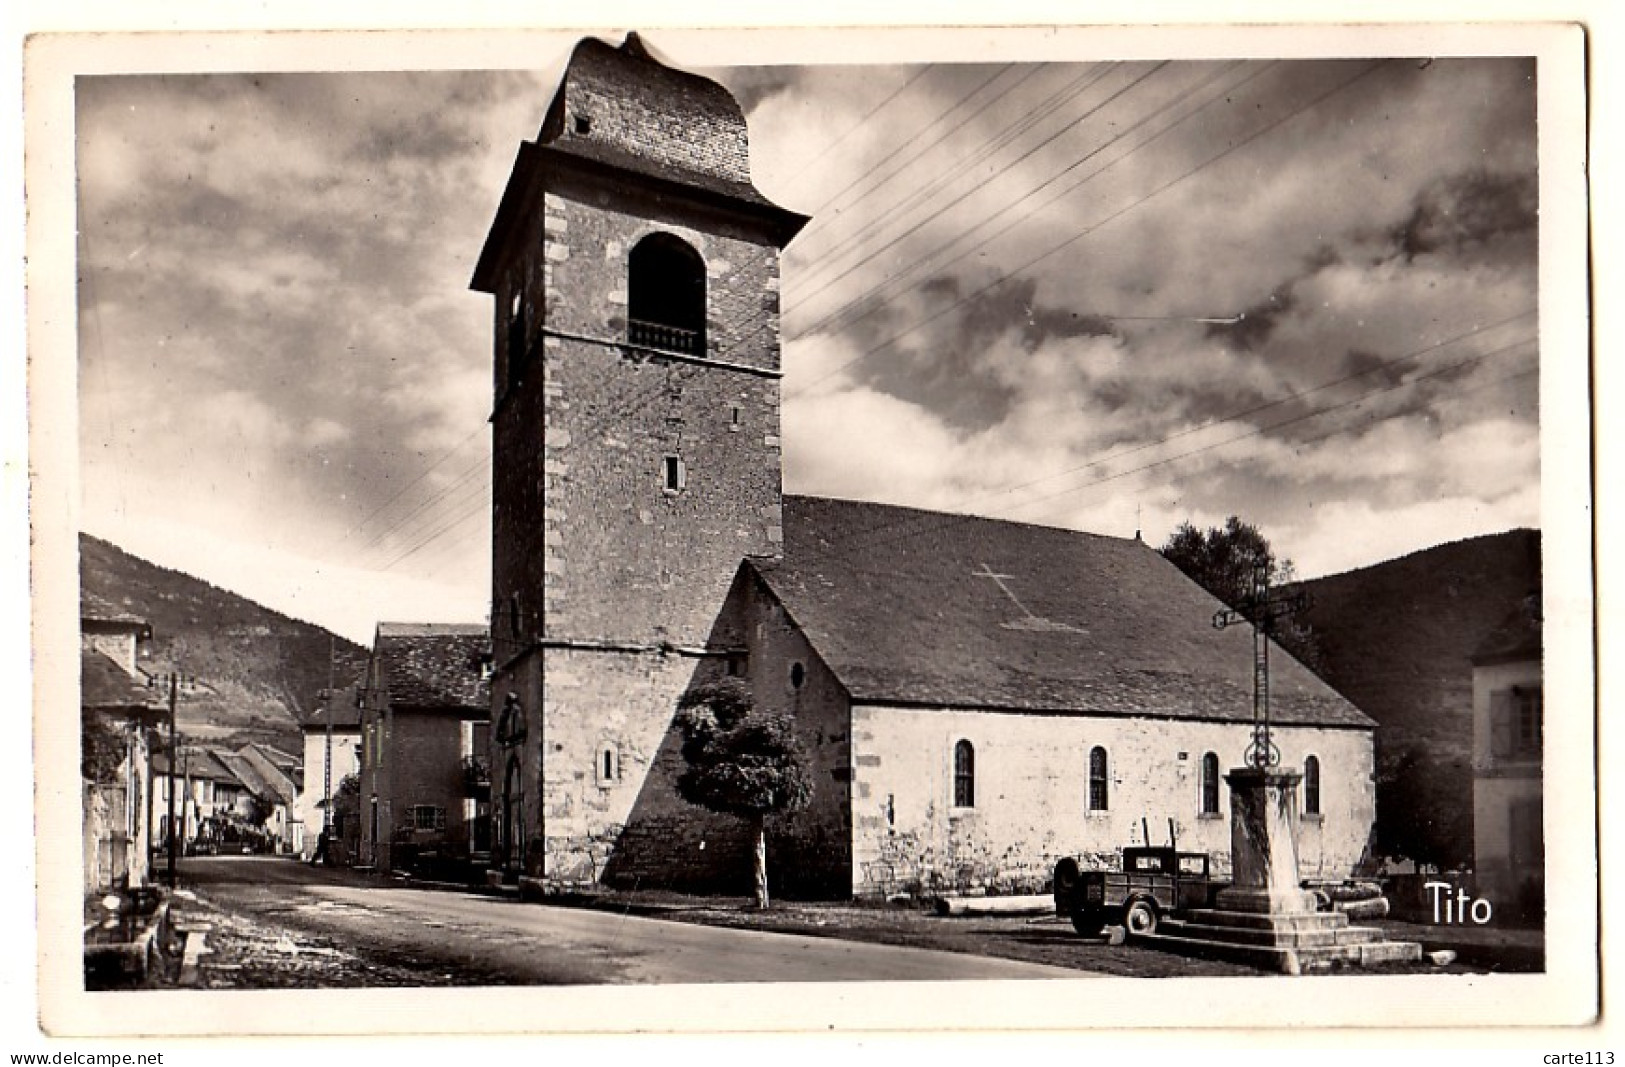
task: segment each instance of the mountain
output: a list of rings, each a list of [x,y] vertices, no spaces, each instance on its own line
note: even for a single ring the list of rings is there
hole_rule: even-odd
[[[1297,584],[1314,599],[1305,618],[1319,653],[1319,674],[1377,722],[1377,832],[1379,848],[1444,865],[1470,861],[1472,854],[1472,654],[1528,595],[1541,587],[1540,531],[1519,529],[1441,545],[1359,570]]]
[[[140,666],[150,674],[177,673],[197,683],[180,687],[177,698],[177,731],[204,743],[266,742],[294,752],[302,751],[300,723],[315,713],[319,691],[329,684],[329,658],[332,653],[338,685],[355,680],[366,660],[367,650],[314,624],[293,619],[192,576],[152,564],[94,536],[80,534],[81,589],[148,621],[154,637],[143,649]]]

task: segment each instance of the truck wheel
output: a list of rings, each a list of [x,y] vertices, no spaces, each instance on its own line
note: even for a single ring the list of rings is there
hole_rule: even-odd
[[[1054,891],[1057,896],[1069,897],[1076,891],[1080,876],[1080,867],[1074,858],[1068,857],[1061,860],[1055,867],[1053,878]]]
[[[1156,930],[1158,925],[1158,916],[1155,907],[1149,902],[1143,899],[1133,901],[1126,906],[1124,914],[1123,924],[1128,933],[1133,936],[1153,934]]]
[[[1090,937],[1098,936],[1105,924],[1103,914],[1097,910],[1079,908],[1073,910],[1070,915],[1071,922],[1076,932],[1083,936]]]

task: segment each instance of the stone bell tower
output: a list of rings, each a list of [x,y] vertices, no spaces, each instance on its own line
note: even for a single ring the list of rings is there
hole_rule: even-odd
[[[493,729],[491,779],[496,868],[503,878],[562,884],[596,881],[612,858],[681,694],[704,662],[727,656],[710,635],[741,558],[779,555],[781,539],[779,272],[781,251],[808,220],[769,202],[750,182],[746,122],[740,106],[721,85],[659,63],[633,33],[617,48],[590,37],[576,45],[536,141],[522,143],[473,277],[473,288],[494,296]]]

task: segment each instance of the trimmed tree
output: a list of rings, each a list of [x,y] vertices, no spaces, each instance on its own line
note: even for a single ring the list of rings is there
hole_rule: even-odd
[[[676,783],[683,798],[706,809],[746,819],[753,837],[755,897],[759,908],[768,908],[765,824],[768,816],[796,810],[806,805],[813,790],[804,755],[796,742],[790,716],[756,710],[750,691],[740,678],[727,678],[695,687],[681,697],[676,722],[684,738],[681,752],[687,765]]]

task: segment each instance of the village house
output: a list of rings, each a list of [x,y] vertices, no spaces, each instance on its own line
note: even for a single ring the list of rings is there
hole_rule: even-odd
[[[155,692],[146,685],[137,665],[139,643],[152,637],[146,621],[87,591],[81,592],[81,679],[82,797],[84,888],[87,893],[149,884],[152,841],[152,771],[153,733],[166,717]]]
[[[682,694],[713,677],[743,676],[762,707],[791,713],[815,773],[810,808],[772,827],[770,874],[797,895],[843,897],[930,888],[1039,888],[1060,855],[1111,864],[1122,846],[1168,833],[1228,863],[1226,771],[1241,764],[1252,735],[1252,641],[1244,628],[1214,629],[1219,604],[1139,540],[781,493],[779,255],[808,219],[770,203],[750,182],[745,115],[721,85],[659,63],[633,34],[618,48],[589,38],[576,46],[536,141],[522,144],[472,280],[495,300],[491,746],[496,878],[536,889],[601,882],[737,890],[748,873],[742,825],[681,802],[672,786],[681,766],[672,717]],[[1363,856],[1373,817],[1372,721],[1281,652],[1272,678],[1281,764],[1305,775],[1295,819],[1306,874],[1345,875]]]
[[[294,817],[301,828],[301,857],[308,860],[314,856],[332,799],[347,776],[361,774],[361,728],[360,687],[358,683],[335,690],[322,690],[318,708],[312,717],[302,724],[304,781],[295,802]],[[335,838],[342,838],[342,828],[336,828]]]
[[[182,746],[176,776],[178,847],[184,855],[194,851],[210,820],[224,811],[235,811],[247,789],[208,749]],[[153,847],[160,852],[167,848],[169,797],[169,764],[167,754],[159,753],[153,758],[155,808],[157,832]]]
[[[401,623],[379,623],[362,690],[360,792],[362,802],[359,863],[387,869],[439,866],[466,866],[489,850],[488,782],[481,782],[477,770],[488,744],[489,698],[485,680],[488,662],[489,630],[485,625]]]
[[[1543,742],[1542,617],[1539,593],[1528,596],[1477,649],[1472,657],[1474,809],[1474,871],[1477,896],[1490,900],[1504,921],[1516,919],[1539,925],[1544,916]]]

